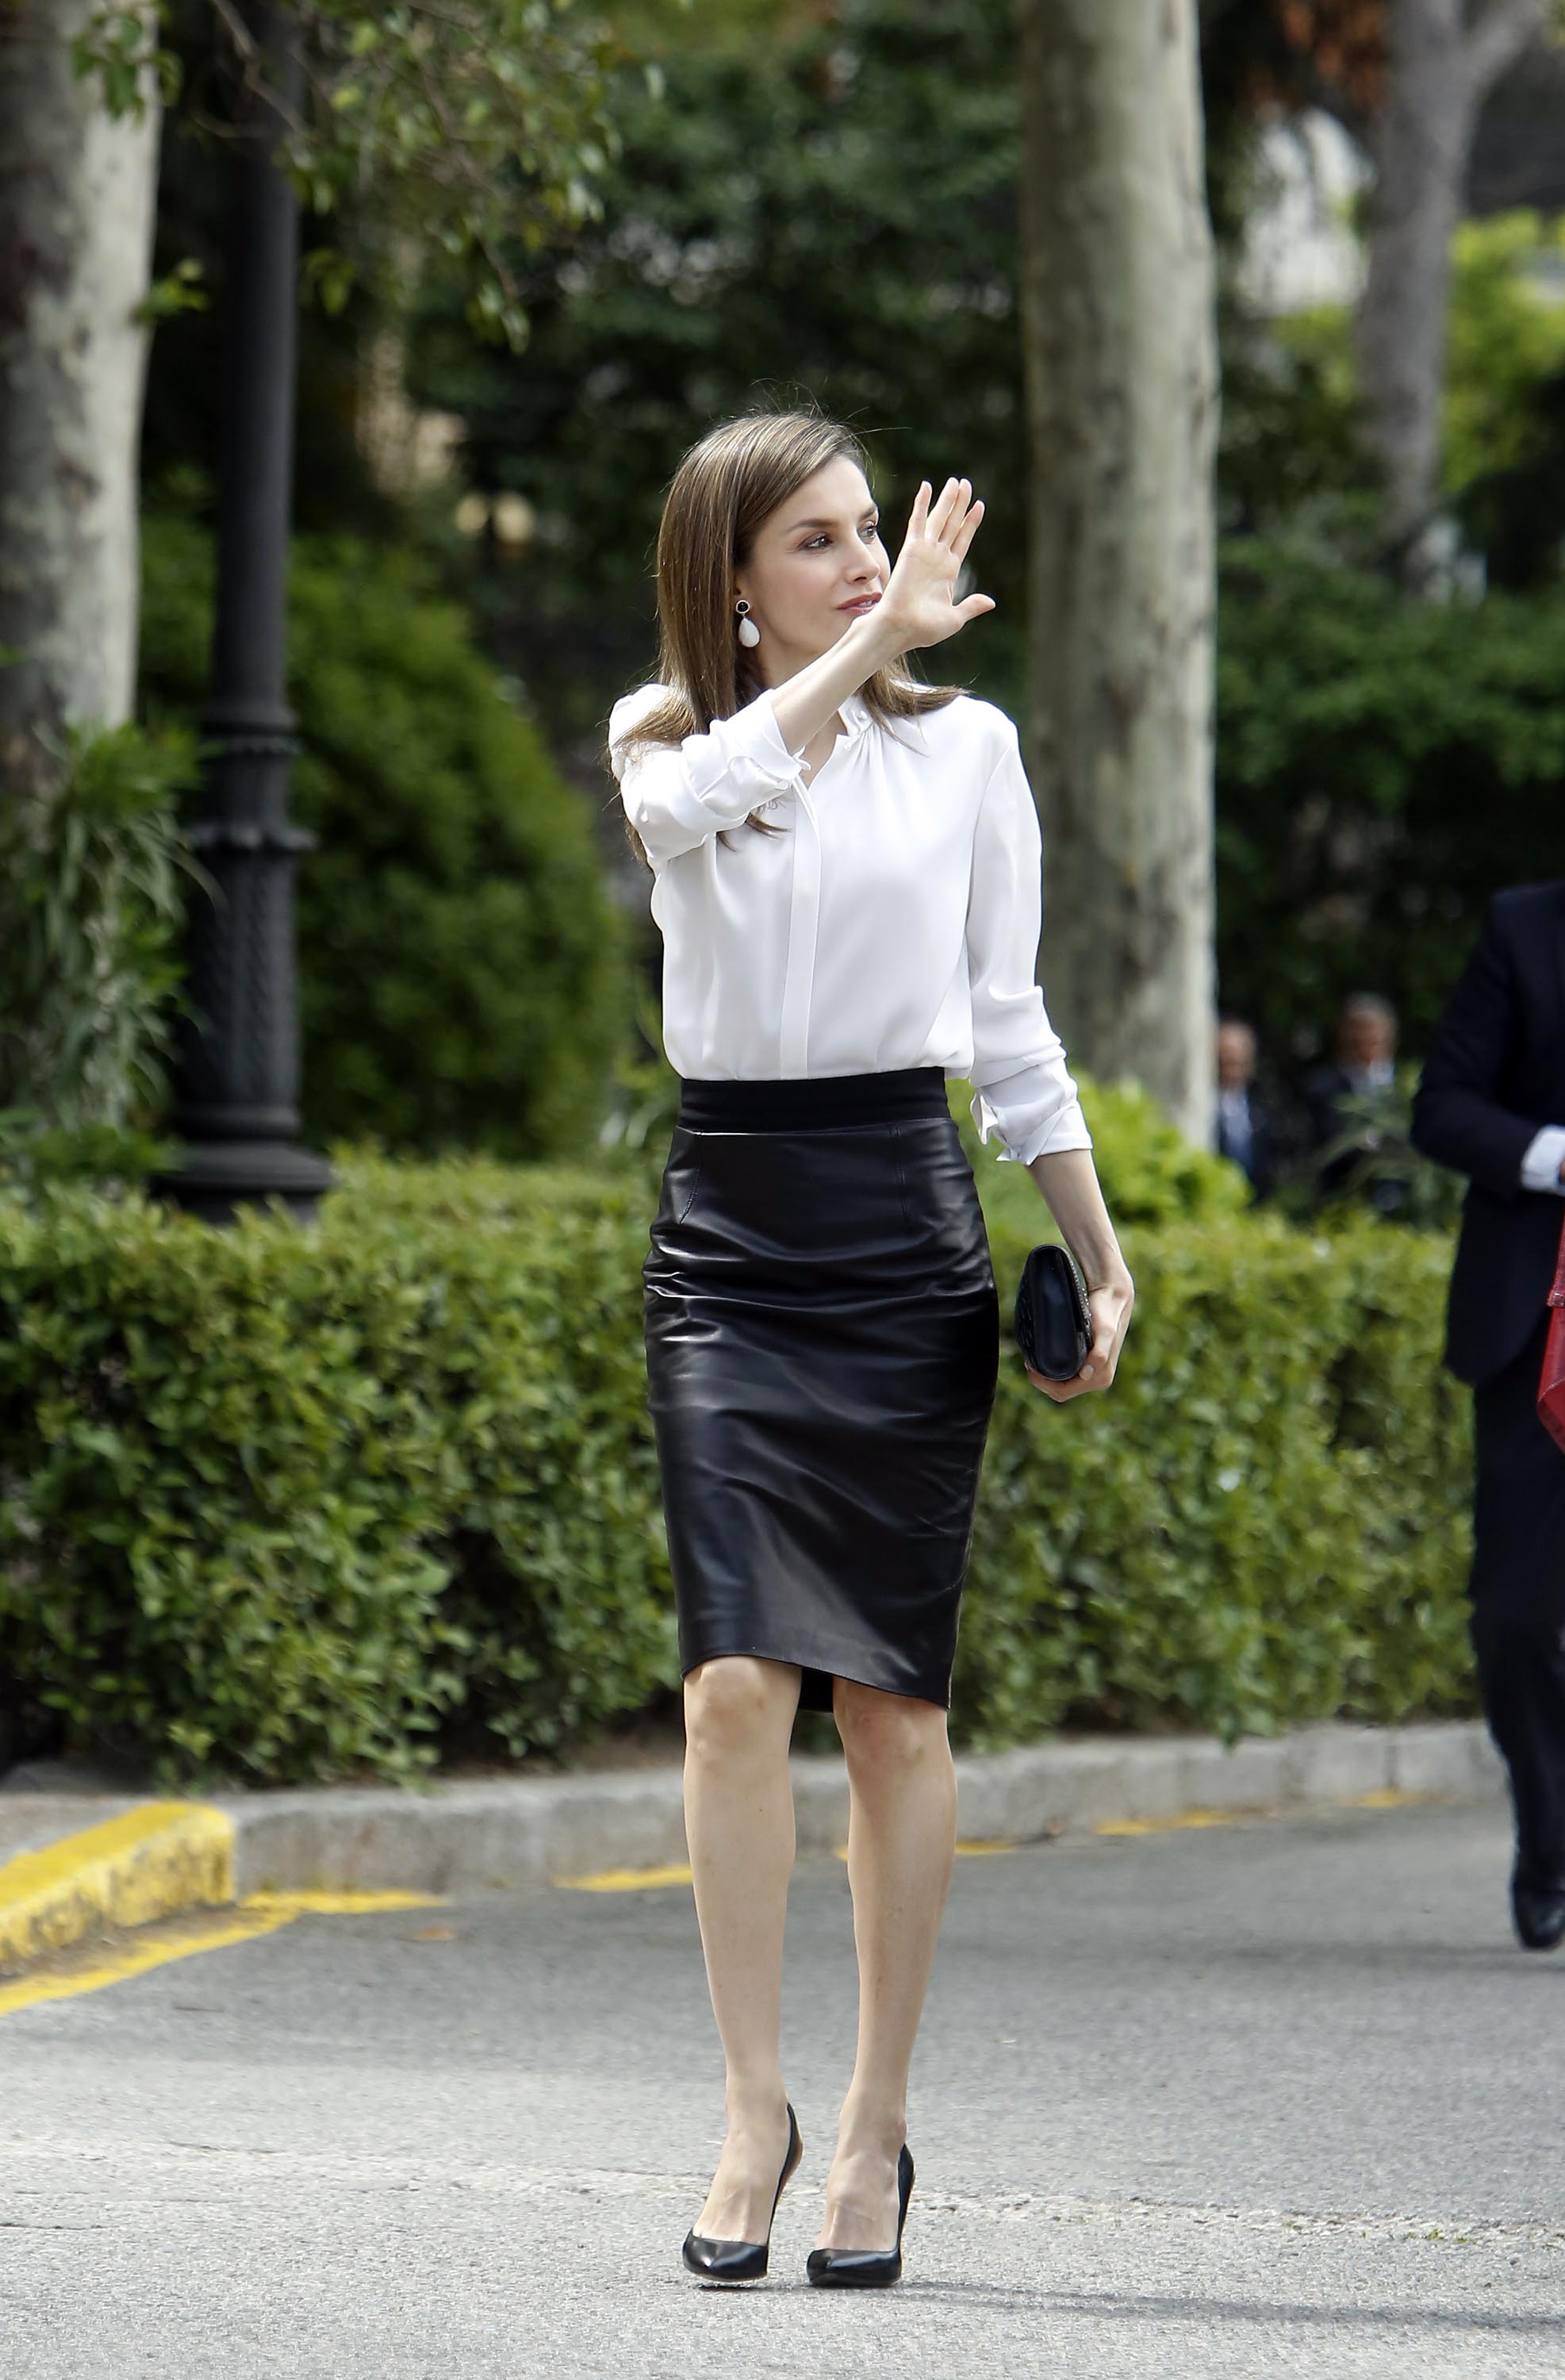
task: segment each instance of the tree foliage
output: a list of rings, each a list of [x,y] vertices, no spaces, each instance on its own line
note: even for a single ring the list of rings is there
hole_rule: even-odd
[[[1454,243],[1448,362],[1443,404],[1443,492],[1491,584],[1516,589],[1542,585],[1556,575],[1565,549],[1565,468],[1557,431],[1565,405],[1565,315],[1551,291],[1565,268],[1565,219],[1518,210],[1462,224]],[[1308,529],[1346,560],[1372,552],[1363,457],[1357,443],[1359,404],[1349,309],[1320,304],[1265,328],[1236,322],[1230,344],[1230,401],[1239,401],[1227,451],[1225,528],[1273,537]]]
[[[1321,1044],[1339,999],[1364,987],[1388,993],[1402,1010],[1410,1045],[1418,1048],[1477,931],[1485,901],[1500,885],[1565,874],[1565,596],[1431,604],[1406,601],[1381,575],[1257,540],[1228,551],[1222,569],[1218,673],[1219,954],[1224,1003],[1252,1017],[1275,1050],[1304,1056]]]
[[[500,638],[580,710],[563,723],[585,732],[649,652],[649,560],[663,489],[682,451],[714,419],[767,394],[811,393],[867,439],[885,495],[911,497],[919,477],[967,472],[989,499],[978,566],[1001,609],[953,662],[959,675],[988,669],[1023,629],[1025,530],[1015,262],[1019,109],[1008,0],[847,0],[839,8],[750,11],[732,29],[710,7],[694,23],[669,5],[642,11],[640,37],[661,81],[625,92],[621,151],[603,181],[604,214],[572,239],[514,261],[533,332],[525,372],[475,348],[446,285],[427,280],[412,347],[412,385],[423,403],[464,417],[467,467],[481,490],[518,489],[537,509],[540,531],[516,574],[490,587]]]
[[[511,257],[602,213],[598,185],[618,144],[610,102],[611,83],[629,55],[594,10],[571,0],[302,0],[291,12],[304,69],[303,104],[287,110],[279,157],[303,204],[317,217],[352,217],[355,244],[321,244],[306,259],[309,276],[327,304],[339,307],[364,266],[394,282],[413,249],[433,246],[462,292],[469,322],[480,334],[521,348],[528,325]],[[173,98],[191,46],[200,61],[194,123],[213,137],[232,131],[248,91],[278,96],[276,67],[257,34],[265,18],[243,0],[182,0],[183,44],[174,45],[172,0],[103,0],[76,47],[79,70],[101,76],[107,106],[115,113],[136,106],[143,68],[154,67]]]

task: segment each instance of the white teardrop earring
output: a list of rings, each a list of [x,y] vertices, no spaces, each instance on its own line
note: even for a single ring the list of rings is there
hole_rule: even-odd
[[[760,642],[760,630],[749,616],[750,607],[747,600],[740,598],[736,601],[735,611],[739,614],[738,641],[750,650]]]

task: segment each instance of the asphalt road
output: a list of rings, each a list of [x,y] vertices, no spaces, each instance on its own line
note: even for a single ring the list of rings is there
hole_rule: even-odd
[[[1558,2375],[1565,2366],[1565,1959],[1523,1955],[1508,1937],[1500,1813],[1424,1808],[1077,1842],[960,1861],[916,2075],[910,2135],[918,2167],[901,2289],[871,2297],[810,2291],[803,2278],[854,2029],[846,1874],[829,1858],[800,1866],[790,1909],[786,2048],[807,2160],[778,2216],[771,2278],[748,2293],[717,2293],[682,2274],[676,2254],[715,2153],[722,2088],[689,1893],[489,1892],[433,1912],[312,1918],[93,1994],[0,2017],[0,2368],[42,2380],[155,2374],[157,2380],[434,2380],[779,2374],[948,2380],[1158,2375]]]

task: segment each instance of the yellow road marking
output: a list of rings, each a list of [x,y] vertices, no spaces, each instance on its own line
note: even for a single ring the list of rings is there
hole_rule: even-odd
[[[1440,1802],[1448,1797],[1438,1794],[1391,1789],[1379,1789],[1360,1796],[1343,1797],[1333,1805],[1313,1805],[1240,1808],[1230,1811],[1196,1808],[1159,1819],[1125,1819],[1099,1823],[1093,1831],[1108,1836],[1141,1836],[1168,1831],[1234,1825],[1263,1818],[1299,1817],[1320,1815],[1326,1807],[1394,1810]]]
[[[688,1865],[668,1865],[637,1869],[613,1869],[579,1876],[556,1877],[552,1880],[558,1888],[594,1892],[619,1892],[689,1885],[693,1878]],[[959,1855],[989,1855],[1012,1851],[1019,1847],[1009,1840],[960,1840],[955,1848]],[[836,1847],[835,1857],[846,1862],[846,1845]]]
[[[224,1812],[194,1802],[153,1802],[0,1865],[0,1964],[14,1964],[61,1949],[103,1925],[135,1926],[196,1905],[220,1905],[234,1900],[233,1822]]]
[[[295,1912],[230,1912],[224,1920],[177,1939],[133,1944],[68,1971],[30,1976],[0,1985],[0,2015],[41,2002],[61,2000],[131,1979],[164,1964],[276,1930],[292,1922]]]
[[[1010,1852],[1022,1847],[1017,1841],[1008,1839],[971,1839],[958,1840],[954,1847],[956,1856],[984,1856]],[[848,1856],[847,1846],[837,1846],[834,1855],[844,1863]]]
[[[360,1914],[447,1906],[445,1897],[404,1890],[309,1890],[261,1892],[249,1896],[241,1907],[245,1910],[285,1912],[286,1918],[309,1913],[336,1914]]]
[[[23,1977],[0,1985],[0,2015],[39,2002],[69,1998],[133,1978],[170,1962],[272,1933],[308,1914],[358,1914],[446,1905],[442,1897],[403,1892],[301,1892],[256,1894],[238,1906],[214,1915],[213,1923],[173,1936],[128,1943],[66,1969]]]
[[[1207,1809],[1193,1809],[1159,1819],[1123,1819],[1098,1823],[1094,1829],[1097,1834],[1107,1836],[1141,1836],[1168,1831],[1221,1827],[1260,1815],[1254,1811],[1221,1811]]]
[[[690,1866],[671,1864],[639,1869],[613,1869],[581,1876],[554,1877],[552,1881],[559,1888],[595,1892],[613,1892],[661,1888],[692,1883]]]

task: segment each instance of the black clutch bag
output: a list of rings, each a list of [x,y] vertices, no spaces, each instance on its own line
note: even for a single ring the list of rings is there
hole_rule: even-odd
[[[1093,1329],[1085,1283],[1074,1258],[1062,1245],[1045,1244],[1033,1247],[1025,1261],[1014,1305],[1015,1342],[1028,1368],[1046,1378],[1062,1381],[1078,1375],[1092,1342]]]

